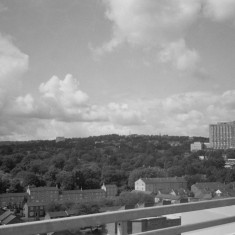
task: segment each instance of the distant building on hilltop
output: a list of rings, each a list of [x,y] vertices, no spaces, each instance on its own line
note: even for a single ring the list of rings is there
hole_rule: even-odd
[[[56,137],[56,141],[55,139],[56,143],[60,142],[64,142],[65,141],[65,137]]]
[[[224,149],[235,148],[235,121],[231,122],[220,122],[216,124],[211,124],[209,127],[209,134],[210,144],[211,148],[216,149]]]
[[[187,187],[187,181],[182,177],[171,177],[167,178],[141,178],[135,182],[135,190],[146,191],[157,193],[160,191],[167,191],[181,189],[181,188],[186,189]]]
[[[195,143],[191,143],[190,148],[191,152],[195,152],[203,149],[203,143],[199,142],[193,142]]]

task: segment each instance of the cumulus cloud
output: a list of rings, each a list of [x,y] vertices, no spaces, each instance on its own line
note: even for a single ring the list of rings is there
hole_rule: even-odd
[[[151,45],[153,46],[171,41],[177,39],[184,34],[185,29],[195,21],[201,6],[199,1],[195,1],[179,0],[175,1],[167,0],[161,0],[157,1],[153,0],[123,0],[117,1],[105,0],[104,3],[106,7],[106,17],[113,22],[113,38],[119,39],[117,41],[125,40],[130,43],[136,45]],[[115,43],[113,47],[117,46]]]
[[[46,89],[38,99],[29,94],[15,98],[14,112],[8,112],[9,118],[5,118],[8,116],[0,116],[0,139],[50,139],[61,134],[68,137],[108,134],[114,133],[123,134],[135,133],[142,134],[157,134],[161,133],[173,135],[208,135],[208,124],[220,121],[232,121],[231,119],[235,114],[235,90],[229,90],[221,94],[216,94],[209,92],[191,92],[173,95],[162,99],[141,100],[130,100],[125,103],[111,103],[99,105],[95,104],[91,104],[87,101],[85,105],[83,101],[79,106],[76,102],[77,112],[72,113],[66,111],[67,108],[71,109],[71,105],[62,107],[57,91],[53,89],[53,93],[58,95],[52,97],[51,89]],[[50,94],[46,99],[57,97],[57,99],[45,104],[45,94]],[[65,84],[64,79],[60,80],[61,84]],[[77,89],[72,91],[76,93]]]
[[[199,19],[203,17],[210,20],[221,21],[230,20],[235,18],[235,0],[191,0],[193,1],[183,0],[124,0],[115,1],[109,0],[102,0],[106,10],[106,17],[112,24],[112,35],[110,40],[106,42],[101,46],[96,48],[91,48],[95,56],[99,56],[112,51],[124,43],[128,43],[131,46],[143,48],[151,48],[151,53],[153,49],[158,56],[160,62],[172,64],[174,68],[181,72],[185,71],[187,72],[191,71],[200,76],[204,69],[200,68],[200,55],[194,48],[190,49],[185,41],[185,37],[189,28]]]
[[[12,124],[10,120],[8,111],[12,108],[12,102],[15,96],[20,93],[20,85],[21,83],[20,78],[22,74],[28,70],[28,56],[19,50],[13,43],[10,37],[0,34],[0,135],[6,133],[8,129],[6,123],[11,123]]]
[[[111,103],[102,105],[91,104],[89,100],[88,94],[81,90],[78,79],[74,78],[71,74],[67,74],[64,79],[61,79],[56,76],[51,77],[47,82],[42,83],[39,87],[39,97],[35,97],[31,94],[16,97],[11,103],[11,106],[7,108],[8,115],[40,119],[46,119],[50,120],[52,119],[69,123],[72,122],[110,122],[124,126],[127,125],[138,125],[144,122],[140,112],[128,106],[128,104]]]
[[[197,19],[202,6],[200,1],[196,0],[191,1],[183,0],[178,0],[174,1],[168,0],[161,0],[157,1],[153,0],[121,0],[117,1],[105,0],[103,2],[106,8],[106,16],[113,24],[113,34],[111,40],[105,43],[101,46],[92,50],[94,55],[97,56],[102,55],[107,52],[111,52],[123,43],[127,43],[131,46],[154,50],[159,57],[161,62],[170,63],[178,70],[183,71],[195,70],[199,60],[199,56],[195,49],[188,49],[184,39],[187,30]]]
[[[203,10],[204,16],[216,21],[223,21],[233,19],[234,21],[235,17],[235,1],[233,0],[222,0],[224,1],[218,0],[204,0],[203,3],[204,5]]]
[[[171,62],[174,66],[174,67],[180,71],[187,71],[187,70],[191,71],[195,71],[197,67],[197,65],[199,61],[199,56],[196,50],[192,50],[188,49],[185,43],[185,39],[180,39],[179,41],[173,42],[165,46],[165,47],[159,54],[159,60],[164,63]]]
[[[110,119],[111,122],[114,123],[119,124],[123,126],[128,126],[145,124],[143,123],[145,122],[141,114],[141,112],[134,109],[129,108],[128,104],[121,104],[113,103],[109,103],[107,109],[109,113]]]
[[[66,107],[78,106],[83,104],[87,102],[88,98],[88,95],[84,92],[79,89],[79,83],[71,74],[67,74],[64,80],[60,80],[57,76],[54,76],[45,83],[42,83],[39,88],[39,90],[45,98],[49,98],[53,99],[57,102]]]
[[[7,106],[9,106],[13,96],[19,93],[20,81],[19,79],[22,74],[27,71],[28,67],[28,55],[27,55],[23,53],[14,45],[9,37],[0,34],[0,113],[4,114],[4,109],[9,107]]]
[[[0,33],[0,84],[7,82],[7,80],[14,78],[14,76],[26,71],[28,68],[28,55],[25,54],[20,51],[12,42],[9,37],[3,37]]]

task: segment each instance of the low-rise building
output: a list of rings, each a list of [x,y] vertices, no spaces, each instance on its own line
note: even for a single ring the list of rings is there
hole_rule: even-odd
[[[28,199],[29,201],[38,202],[47,202],[51,201],[51,202],[59,200],[58,199],[59,193],[59,189],[56,187],[29,187],[29,185],[27,189]]]
[[[56,143],[60,142],[64,142],[65,141],[65,137],[56,137],[56,141],[55,139]]]
[[[186,189],[187,187],[187,181],[182,177],[170,177],[166,178],[141,178],[135,182],[135,190],[146,191],[150,191],[156,193],[158,193],[158,191],[165,191],[176,190],[181,188]]]
[[[12,211],[8,210],[6,211],[0,215],[0,225],[6,225],[18,223],[22,223],[23,222],[18,216],[14,215],[14,213]]]
[[[234,167],[235,167],[235,159],[226,159],[225,162],[225,166],[223,167],[231,169]]]
[[[3,193],[5,194],[0,194],[0,207],[13,207],[15,205],[18,207],[22,208],[23,206],[24,201],[26,198],[27,194],[25,193]]]
[[[191,190],[194,194],[194,197],[202,200],[205,199],[211,199],[214,197],[229,196],[228,192],[225,185],[221,183],[217,182],[205,182],[201,183],[198,183],[194,184],[191,186]]]
[[[108,198],[115,198],[113,197],[117,196],[118,189],[116,185],[112,184],[108,185],[103,184],[101,188],[102,189],[105,191],[107,199]]]
[[[191,152],[195,152],[203,149],[203,143],[199,142],[193,142],[195,143],[191,143],[190,148]]]
[[[26,202],[23,207],[23,214],[26,219],[34,218],[35,220],[39,220],[39,218],[45,216],[46,206],[50,203],[46,202]]]

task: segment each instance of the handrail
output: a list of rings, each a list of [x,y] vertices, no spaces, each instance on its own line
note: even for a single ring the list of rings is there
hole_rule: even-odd
[[[171,214],[187,212],[207,209],[230,206],[231,205],[235,205],[235,198],[228,198],[226,199],[222,199],[207,201],[187,203],[178,204],[135,209],[126,210],[87,215],[81,216],[77,216],[64,218],[47,220],[32,222],[16,224],[10,225],[0,226],[0,235],[27,235],[60,231],[100,225],[114,222],[125,221],[149,217],[154,217]],[[204,226],[201,222],[199,228],[191,226],[181,226],[171,227],[164,230],[173,230],[179,227],[184,230],[184,232],[197,229],[211,226],[210,222],[204,222]],[[215,224],[213,222],[212,225],[214,226],[221,223],[223,224],[226,223],[235,222],[235,217],[228,217],[224,219],[217,220]],[[172,233],[163,233],[164,231],[162,229],[162,233],[153,233],[156,234],[174,234]],[[151,232],[146,233],[141,234],[151,234]]]

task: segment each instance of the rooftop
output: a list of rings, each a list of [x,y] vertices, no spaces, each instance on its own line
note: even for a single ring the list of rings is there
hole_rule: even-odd
[[[55,191],[59,189],[56,187],[31,187],[33,188],[29,187],[29,188],[31,192],[40,191],[44,191],[42,192],[49,191]]]
[[[58,211],[54,212],[50,212],[46,213],[50,216],[50,218],[68,217],[67,216],[69,215],[64,211]]]
[[[140,178],[146,183],[151,183],[149,184],[158,183],[163,183],[176,182],[174,183],[179,182],[186,183],[187,181],[182,177],[168,177],[166,178]]]

